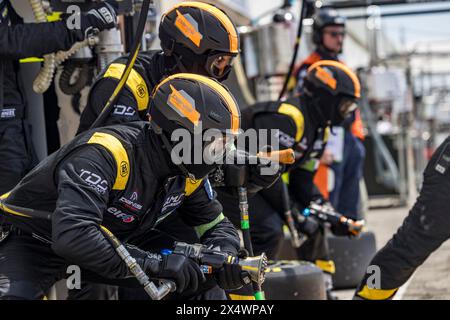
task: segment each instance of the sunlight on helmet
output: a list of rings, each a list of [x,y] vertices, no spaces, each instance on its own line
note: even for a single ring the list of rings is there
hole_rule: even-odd
[[[339,107],[339,111],[342,117],[345,118],[346,118],[352,114],[357,108],[358,107],[354,100],[350,99],[343,99],[340,104]]]

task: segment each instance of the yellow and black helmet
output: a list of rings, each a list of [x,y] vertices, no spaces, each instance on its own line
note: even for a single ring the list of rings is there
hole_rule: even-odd
[[[312,101],[321,121],[327,125],[335,125],[339,124],[356,110],[357,106],[356,103],[360,96],[361,87],[357,76],[349,67],[339,62],[331,60],[322,60],[315,63],[309,67],[304,83],[305,89],[305,94]]]
[[[221,10],[210,4],[199,2],[181,2],[175,6],[163,15],[159,28],[159,36],[164,53],[175,58],[180,72],[185,72],[196,73],[220,79],[226,78],[231,69],[231,64],[233,59],[239,52],[239,38],[236,27],[227,15]]]
[[[234,98],[227,88],[215,80],[204,76],[194,74],[180,73],[168,77],[155,87],[149,108],[150,121],[154,129],[161,137],[170,152],[178,140],[175,136],[186,134],[190,136],[192,144],[189,153],[188,158],[192,160],[195,153],[205,155],[207,150],[210,157],[209,163],[202,162],[198,163],[182,161],[182,166],[177,163],[184,172],[195,179],[202,178],[217,166],[217,160],[223,160],[234,144],[234,140],[239,133],[241,118],[239,108]],[[214,139],[205,139],[206,131],[215,135]],[[181,131],[174,132],[178,129],[185,129]],[[193,145],[199,141],[200,145]]]

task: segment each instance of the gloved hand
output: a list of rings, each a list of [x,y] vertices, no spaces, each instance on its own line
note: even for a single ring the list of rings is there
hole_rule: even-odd
[[[297,218],[297,222],[296,224],[298,232],[302,233],[309,237],[310,238],[314,236],[319,230],[320,225],[318,221],[314,218],[310,216],[306,217],[302,215],[298,220]]]
[[[332,231],[334,235],[341,236],[357,237],[362,231],[363,230],[364,222],[363,220],[354,221],[354,220],[343,217],[342,216],[342,220],[338,223],[333,225],[331,225],[331,231]]]
[[[181,254],[176,254],[162,255],[148,252],[127,244],[127,248],[132,256],[136,259],[137,263],[141,266],[144,272],[151,277],[173,280],[176,285],[178,294],[182,292],[187,294],[191,294],[197,291],[199,284],[204,282],[206,280],[198,265],[195,262]]]
[[[106,1],[99,3],[93,8],[86,13],[82,13],[80,18],[81,26],[81,30],[84,36],[88,34],[95,29],[101,31],[114,28],[117,24],[117,15],[118,5],[117,1],[113,0],[106,0]]]
[[[327,208],[334,210],[334,208],[330,201],[329,201],[322,197],[318,197],[310,202],[324,207]]]
[[[205,277],[197,263],[183,255],[172,253],[174,254],[164,255],[161,263],[159,271],[157,274],[160,277],[174,280],[176,284],[178,293],[192,294],[197,291],[199,284],[206,281]]]
[[[261,190],[269,187],[277,181],[280,177],[282,170],[282,165],[276,165],[276,167],[269,167],[257,166],[253,165],[248,167],[248,171],[247,186],[249,192],[255,193]]]
[[[242,270],[241,266],[237,264],[225,264],[216,274],[216,279],[218,283],[219,287],[225,290],[235,290],[241,288],[242,286],[251,282],[250,276],[247,272]]]
[[[224,182],[225,186],[230,187],[235,187],[246,186],[248,193],[256,193],[265,188],[270,186],[278,179],[280,175],[281,169],[275,170],[272,175],[262,174],[266,172],[260,170],[264,168],[254,165],[245,165],[231,164],[227,164],[223,166],[224,178]]]

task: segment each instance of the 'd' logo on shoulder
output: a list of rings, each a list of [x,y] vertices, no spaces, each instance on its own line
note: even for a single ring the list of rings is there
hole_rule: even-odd
[[[126,161],[122,161],[120,165],[120,174],[123,178],[124,177],[129,174],[128,163]]]

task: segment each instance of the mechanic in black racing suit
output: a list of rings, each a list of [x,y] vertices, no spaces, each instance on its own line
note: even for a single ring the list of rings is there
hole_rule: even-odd
[[[52,53],[62,50],[68,50],[75,43],[84,39],[87,32],[94,29],[101,31],[115,27],[117,20],[116,16],[117,2],[110,0],[94,5],[90,11],[80,15],[80,29],[69,29],[66,20],[44,23],[23,23],[22,19],[15,11],[10,0],[0,0],[0,182],[0,193],[6,192],[16,185],[20,180],[37,162],[32,143],[30,129],[27,120],[27,104],[24,86],[20,73],[21,64],[20,59],[32,57],[41,57],[46,54]]]
[[[287,167],[283,176],[284,180],[288,179],[289,193],[296,206],[301,210],[309,206],[311,202],[324,202],[323,197],[313,183],[314,175],[330,133],[329,127],[339,124],[357,109],[356,101],[360,98],[360,84],[356,75],[346,66],[338,61],[323,60],[311,65],[305,78],[305,94],[282,101],[273,101],[257,103],[242,111],[242,129],[279,129],[278,136],[272,137],[278,140],[281,149],[293,148],[296,155],[295,163]],[[278,179],[271,187],[261,190],[249,198],[250,230],[255,254],[266,253],[270,259],[276,259],[280,242],[283,238],[284,210],[282,199],[282,179]],[[310,238],[298,249],[299,259],[311,261],[319,266],[325,273],[332,274],[334,270],[334,263],[330,260],[324,230],[313,218],[310,217],[296,227]],[[228,187],[216,188],[219,201],[224,205],[224,213],[237,227],[240,223],[238,200],[235,191]],[[350,231],[344,226],[341,230],[333,230],[336,234],[350,235]],[[214,175],[209,178],[214,185]],[[225,166],[225,176],[229,175]]]
[[[79,136],[43,161],[21,180],[15,188],[1,197],[1,214],[12,228],[10,235],[0,245],[0,298],[5,299],[40,299],[56,281],[65,277],[68,265],[79,265],[83,277],[93,280],[129,285],[130,272],[101,231],[100,226],[106,227],[122,241],[141,247],[128,247],[131,253],[149,277],[171,279],[176,283],[178,291],[185,299],[197,294],[205,279],[198,265],[180,254],[160,255],[148,233],[153,227],[176,209],[184,221],[195,229],[203,244],[236,255],[239,245],[239,238],[233,225],[225,218],[206,177],[209,171],[215,168],[215,163],[207,164],[203,159],[198,165],[185,162],[175,163],[171,152],[176,143],[169,140],[175,129],[183,129],[192,139],[198,123],[205,129],[214,129],[221,139],[203,143],[202,150],[215,150],[215,159],[226,156],[226,150],[239,130],[240,116],[238,107],[229,91],[215,81],[202,76],[187,74],[177,74],[166,79],[155,89],[149,112],[152,123],[142,121],[90,130]],[[49,212],[49,221],[31,217],[29,209]],[[227,282],[229,269],[225,267],[217,273],[218,283]],[[195,148],[190,143],[186,152]]]
[[[426,260],[431,254],[450,238],[450,211],[447,206],[450,196],[450,136],[437,148],[424,170],[422,187],[414,205],[396,232],[383,248],[379,250],[370,262],[366,273],[355,291],[354,300],[388,300],[393,299],[401,286],[405,284],[414,273]]]
[[[124,88],[119,95],[113,109],[102,125],[122,123],[147,119],[147,108],[153,88],[164,78],[178,72],[186,72],[208,76],[221,81],[228,77],[233,59],[239,52],[239,37],[235,26],[225,12],[210,4],[199,2],[184,2],[175,5],[163,15],[159,28],[159,37],[162,49],[140,52]],[[97,118],[116,86],[125,68],[127,55],[114,61],[99,74],[90,91],[87,104],[81,115],[79,128],[77,134],[88,130]],[[188,227],[179,219],[177,214],[173,214],[158,226],[158,231],[177,236],[178,240],[191,243],[199,241],[193,229]],[[114,288],[105,290],[105,286],[83,284],[81,291],[72,290],[69,299],[109,299],[115,297]],[[140,299],[146,297],[145,292],[120,288],[119,299]]]
[[[176,5],[163,15],[159,28],[159,34],[162,50],[143,51],[138,54],[136,62],[130,74],[125,87],[120,94],[111,113],[103,124],[114,124],[145,119],[151,91],[166,76],[180,72],[194,73],[214,78],[220,81],[226,79],[231,69],[232,60],[239,52],[239,37],[235,26],[224,12],[212,5],[200,2],[183,2]],[[90,91],[87,104],[81,115],[78,133],[82,132],[90,128],[113,92],[125,68],[127,57],[125,56],[116,60],[101,72]]]

